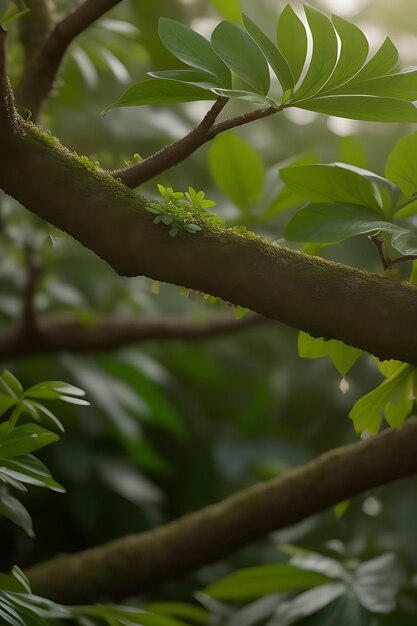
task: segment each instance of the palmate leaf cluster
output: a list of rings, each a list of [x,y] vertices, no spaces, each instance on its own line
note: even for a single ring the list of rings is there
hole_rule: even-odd
[[[225,20],[215,28],[209,41],[184,24],[167,18],[161,18],[159,25],[159,37],[168,50],[183,63],[182,67],[172,70],[150,72],[151,78],[133,86],[106,110],[119,107],[164,104],[202,100],[214,100],[220,96],[247,100],[254,103],[279,109],[297,107],[321,113],[360,120],[402,122],[417,122],[417,110],[413,102],[417,99],[417,69],[400,70],[398,51],[388,37],[372,57],[368,58],[369,46],[366,36],[358,27],[337,16],[329,17],[308,5],[304,6],[307,26],[288,4],[279,17],[274,42],[248,16],[242,15],[243,27]],[[281,88],[277,96],[275,81],[271,82],[271,69]],[[312,41],[311,56],[309,50],[307,27]]]

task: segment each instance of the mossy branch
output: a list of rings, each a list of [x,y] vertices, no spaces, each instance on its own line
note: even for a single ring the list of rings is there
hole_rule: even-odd
[[[150,589],[220,559],[274,531],[291,525],[365,491],[417,473],[417,420],[412,419],[400,431],[386,431],[374,438],[328,452],[307,464],[288,472],[282,476],[242,491],[220,502],[188,515],[162,527],[137,535],[131,535],[73,555],[63,556],[26,570],[34,592],[64,603],[85,603],[104,598],[118,599]]]

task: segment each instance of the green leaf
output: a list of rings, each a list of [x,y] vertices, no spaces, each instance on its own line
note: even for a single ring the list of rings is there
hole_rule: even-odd
[[[328,578],[315,572],[310,572],[286,563],[281,563],[248,568],[236,571],[206,588],[203,592],[216,599],[225,601],[236,600],[247,600],[256,598],[276,592],[285,591],[295,591],[323,585],[328,582]]]
[[[355,136],[346,136],[341,138],[340,145],[340,161],[346,165],[352,165],[359,168],[368,168],[368,159],[367,154],[361,142]]]
[[[209,90],[199,86],[175,80],[167,79],[149,79],[131,87],[114,103],[108,106],[104,111],[104,114],[116,108],[136,106],[156,105],[205,100],[214,100],[218,97]]]
[[[280,173],[281,178],[292,191],[304,196],[305,200],[316,202],[335,202],[355,204],[376,209],[374,218],[378,218],[379,207],[376,197],[375,189],[369,180],[352,169],[333,164],[328,165],[322,164],[308,164],[281,168]]]
[[[13,394],[19,397],[23,394],[23,387],[20,382],[12,373],[5,369],[2,373],[1,378],[6,389],[10,389]]]
[[[212,48],[209,41],[183,23],[167,18],[160,18],[158,30],[159,36],[166,48],[179,59],[188,65],[208,72],[214,76],[219,80],[221,85],[227,88],[231,86],[231,77],[229,69]]]
[[[280,50],[287,62],[292,72],[294,83],[297,83],[301,75],[306,58],[308,45],[307,40],[307,36],[305,28],[301,20],[289,4],[283,10],[278,21],[277,34],[278,49]]]
[[[379,230],[386,232],[403,233],[404,229],[394,224],[378,219],[378,214],[370,209],[354,205],[342,204],[311,204],[296,213],[287,226],[284,236],[290,241],[301,241],[334,244],[356,235],[363,234]]]
[[[296,598],[280,603],[274,617],[268,622],[268,626],[288,626],[323,609],[345,594],[346,589],[343,584],[327,584],[315,589],[311,589],[297,596]]]
[[[417,233],[415,229],[406,232],[396,234],[392,237],[391,241],[391,245],[398,251],[403,255],[417,255]]]
[[[214,181],[218,187],[236,203],[243,211],[247,211],[250,206],[260,200],[263,188],[264,174],[264,166],[262,160],[254,149],[245,141],[233,133],[227,133],[216,137],[210,146],[209,155],[209,166]]]
[[[417,108],[413,103],[386,97],[359,95],[338,95],[336,96],[325,96],[311,99],[301,102],[297,102],[294,106],[303,109],[334,116],[345,118],[365,121],[388,122],[417,123]]]
[[[274,190],[267,195],[275,196],[273,200],[269,201],[269,205],[263,217],[266,219],[305,202],[305,196],[292,190],[282,182],[280,176],[274,185]],[[286,167],[316,163],[318,160],[316,156],[312,154],[305,154],[293,159],[289,159],[278,168],[278,172]],[[275,168],[272,169],[275,173]]]
[[[417,131],[411,135],[401,138],[389,156],[386,162],[385,173],[386,177],[397,185],[403,192],[407,196],[413,196],[417,191]]]
[[[358,74],[354,78],[355,81],[362,81],[386,75],[397,70],[399,63],[399,55],[397,49],[389,38],[386,39],[378,50]]]
[[[329,604],[314,615],[302,621],[303,626],[370,626],[369,614],[364,611],[354,595],[347,592]],[[274,626],[278,626],[276,623]],[[279,626],[285,626],[284,624]]]
[[[231,89],[232,90],[217,88],[213,88],[211,91],[219,96],[230,98],[235,98],[248,101],[256,104],[260,104],[264,106],[274,107],[278,106],[276,102],[270,98],[253,92],[243,90]]]
[[[188,83],[203,83],[204,85],[217,86],[221,86],[220,83],[216,77],[209,73],[201,70],[195,70],[182,69],[178,70],[171,70],[148,72],[148,75],[154,78],[176,80]]]
[[[0,416],[2,415],[9,409],[16,404],[16,399],[8,395],[1,393],[0,394]]]
[[[145,606],[146,610],[152,613],[167,615],[191,621],[192,623],[203,624],[209,624],[210,616],[208,612],[200,607],[193,604],[181,602],[153,602],[153,603]]]
[[[65,489],[53,479],[47,467],[34,456],[29,454],[21,457],[17,457],[12,459],[2,459],[1,466],[7,469],[12,477],[24,483],[47,488],[60,493],[64,493]]]
[[[334,71],[324,88],[326,92],[344,83],[353,77],[363,66],[366,60],[369,50],[369,44],[367,39],[363,32],[356,26],[350,22],[332,14],[332,21],[340,38],[341,46],[340,54]]]
[[[244,29],[230,22],[222,21],[215,29],[212,34],[212,45],[215,51],[225,62],[234,73],[254,88],[256,92],[264,95],[268,94],[270,83],[269,67],[264,55],[252,38]]]
[[[247,15],[243,15],[243,22],[246,29],[260,47],[268,61],[278,80],[282,88],[284,96],[284,101],[288,99],[291,95],[294,87],[294,81],[291,70],[287,62],[279,50],[263,32]]]
[[[3,0],[0,4],[0,26],[6,26],[10,24],[16,20],[21,18],[25,14],[29,11],[29,9],[24,1],[25,0]]]
[[[2,491],[0,491],[0,514],[6,517],[26,532],[30,537],[34,536],[31,517],[25,507],[17,499]]]
[[[346,376],[352,367],[363,353],[362,350],[357,349],[347,345],[340,341],[334,340],[326,340],[322,338],[314,338],[300,330],[298,337],[298,352],[300,357],[305,358],[314,358],[329,357],[334,365],[342,376]]]
[[[54,433],[34,424],[26,424],[18,427],[5,434],[1,433],[0,440],[0,459],[5,459],[24,455],[33,451],[44,447],[58,440],[60,438]]]
[[[77,397],[82,397],[86,395],[86,392],[82,389],[78,387],[63,381],[45,381],[40,383],[39,383],[32,386],[25,391],[24,396],[28,396],[31,397],[33,392],[36,392],[44,390],[49,390],[55,392],[59,394],[71,395]]]
[[[417,100],[417,70],[413,69],[402,72],[363,81],[354,80],[332,91],[332,93],[347,94],[360,94],[394,98],[400,100],[413,101]]]
[[[311,32],[313,41],[313,50],[311,60],[305,77],[300,86],[295,92],[293,96],[294,100],[298,100],[313,96],[319,92],[328,81],[336,65],[338,53],[338,46],[337,37],[332,22],[321,12],[308,5],[305,5],[305,12]]]
[[[396,371],[379,386],[358,400],[350,412],[349,417],[353,420],[356,433],[368,432],[374,435],[379,431],[382,417],[386,407],[397,394],[407,392],[409,396],[412,388],[413,376],[412,367],[406,364],[402,364]],[[400,420],[398,412],[395,412],[395,426],[399,427],[399,422],[403,423],[407,415],[406,406],[402,406],[403,412]]]

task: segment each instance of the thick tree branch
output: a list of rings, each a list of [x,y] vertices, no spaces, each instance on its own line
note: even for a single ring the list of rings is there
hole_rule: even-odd
[[[165,317],[153,319],[113,317],[98,318],[94,324],[87,327],[72,318],[42,316],[35,319],[36,324],[19,324],[0,333],[0,360],[13,359],[38,353],[55,353],[63,351],[80,352],[94,352],[115,349],[131,344],[148,341],[197,341],[237,332],[272,322],[261,316],[249,314],[238,320],[230,316],[219,316],[207,322],[197,324],[172,317]]]
[[[77,554],[61,557],[34,567],[27,571],[34,592],[65,603],[89,602],[105,597],[116,599],[146,590],[222,558],[271,532],[291,525],[365,491],[398,479],[417,474],[417,421],[413,419],[408,422],[402,430],[385,432],[374,438],[328,452],[310,463],[288,472],[283,476],[244,490],[223,501],[186,516],[167,525],[142,534],[128,536]]]
[[[64,55],[68,47],[73,40],[104,14],[118,4],[122,0],[84,0],[73,9],[53,27],[42,46],[38,47],[37,53],[30,59],[25,68],[17,94],[17,100],[20,107],[31,112],[33,121],[38,118],[42,106],[48,97],[52,89]]]
[[[30,11],[19,20],[19,37],[25,53],[25,64],[29,63],[32,56],[36,54],[45,41],[52,27],[52,22],[54,14],[54,8],[51,0],[25,0]]]
[[[135,188],[157,176],[168,169],[181,163],[203,145],[224,131],[267,117],[279,111],[278,107],[269,107],[255,110],[248,113],[231,118],[219,123],[214,124],[217,117],[227,102],[228,98],[219,98],[212,107],[199,125],[181,139],[169,145],[142,161],[130,167],[113,171],[112,175],[130,188]]]
[[[65,231],[104,259],[120,274],[130,276],[143,275],[221,297],[225,301],[251,309],[261,314],[318,336],[338,339],[367,351],[383,359],[395,359],[417,364],[417,334],[414,329],[417,316],[417,289],[409,284],[386,277],[364,272],[272,244],[252,234],[205,224],[203,230],[196,234],[170,237],[166,226],[153,224],[152,215],[146,210],[147,200],[133,192],[107,174],[86,165],[84,161],[61,148],[55,141],[26,123],[24,137],[17,137],[11,149],[5,152],[0,147],[0,186],[35,214]]]

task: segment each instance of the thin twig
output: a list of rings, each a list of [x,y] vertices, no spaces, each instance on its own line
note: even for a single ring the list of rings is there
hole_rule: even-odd
[[[415,254],[407,254],[409,255],[405,255],[398,257],[397,257],[391,260],[391,265],[396,264],[404,262],[417,260],[417,255]]]
[[[113,171],[112,175],[120,180],[130,188],[136,187],[150,180],[170,168],[182,162],[203,145],[221,133],[228,130],[271,115],[280,110],[274,107],[269,107],[234,117],[214,125],[215,120],[227,102],[227,98],[219,98],[199,125],[181,139],[165,147],[156,153],[131,167]]]
[[[377,249],[381,262],[383,266],[384,270],[390,269],[392,265],[392,260],[386,255],[385,241],[378,231],[367,238],[372,241],[375,245]]]

